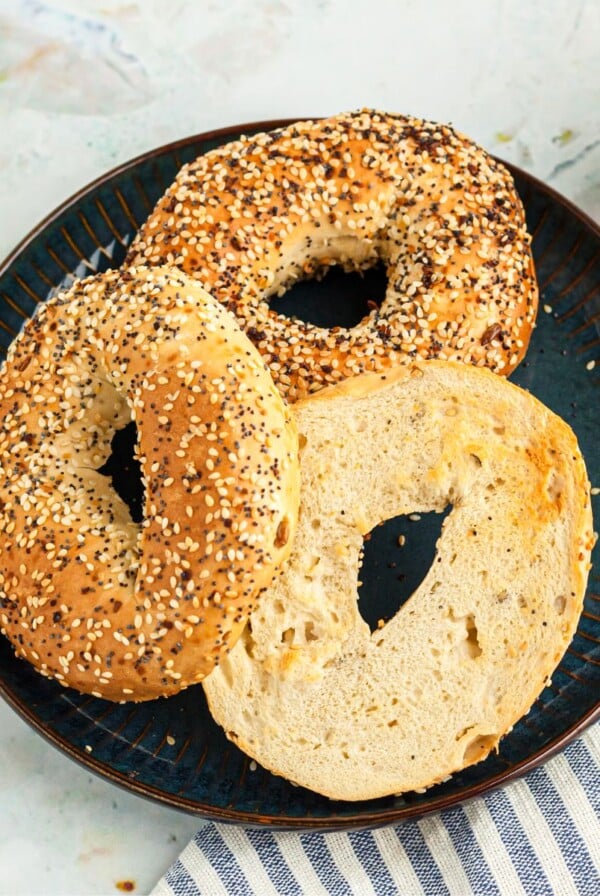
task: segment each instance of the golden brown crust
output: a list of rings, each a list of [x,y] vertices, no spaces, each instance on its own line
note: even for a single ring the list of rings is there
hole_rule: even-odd
[[[11,348],[0,376],[0,414],[4,422],[0,445],[0,626],[20,655],[63,683],[112,700],[142,700],[173,693],[202,678],[233,644],[258,596],[289,551],[297,512],[298,482],[295,428],[261,358],[229,313],[180,272],[133,270],[123,274],[112,272],[84,281],[41,307]],[[137,452],[145,488],[143,523],[136,525],[108,479],[97,472],[110,454],[112,434],[133,418],[138,426]]]
[[[409,360],[434,358],[466,361],[508,375],[524,357],[537,309],[537,286],[522,206],[508,170],[472,142],[445,125],[365,110],[315,122],[300,122],[283,129],[240,140],[214,150],[183,167],[134,242],[129,257],[131,262],[151,264],[173,263],[195,277],[236,316],[269,365],[280,390],[293,400],[357,373],[384,369]],[[270,311],[267,300],[296,280],[336,262],[350,269],[366,268],[379,258],[385,262],[388,275],[387,298],[355,327],[328,330]]]

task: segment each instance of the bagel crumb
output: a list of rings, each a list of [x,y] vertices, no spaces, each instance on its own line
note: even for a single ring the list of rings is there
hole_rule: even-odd
[[[419,364],[420,376],[400,367],[381,377],[364,375],[301,402],[293,410],[304,438],[301,459],[302,499],[292,554],[250,618],[246,633],[203,684],[212,716],[261,767],[333,800],[369,800],[432,786],[492,753],[514,724],[529,711],[569,645],[584,606],[594,535],[588,476],[574,431],[528,392],[483,369],[459,363],[430,361]],[[440,531],[431,568],[412,585],[406,601],[400,592],[388,618],[380,609],[375,630],[362,613],[361,575],[366,533],[387,520],[449,511]],[[371,597],[378,603],[382,576],[371,581]]]

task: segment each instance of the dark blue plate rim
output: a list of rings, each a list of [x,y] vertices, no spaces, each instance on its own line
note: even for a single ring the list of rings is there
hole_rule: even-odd
[[[600,700],[575,723],[543,747],[509,768],[452,794],[445,794],[423,806],[416,805],[400,806],[361,813],[355,817],[335,814],[325,817],[286,817],[284,821],[272,816],[214,806],[163,791],[146,783],[134,780],[75,746],[66,738],[49,729],[28,706],[11,692],[0,678],[0,697],[34,730],[53,746],[83,767],[127,791],[174,809],[215,821],[243,824],[250,827],[274,826],[279,830],[351,830],[413,820],[467,802],[521,777],[560,752],[600,717]],[[0,277],[6,274],[32,242],[63,214],[99,188],[131,169],[160,155],[175,152],[192,144],[287,126],[303,116],[233,125],[185,137],[146,151],[118,165],[94,179],[63,201],[29,231],[0,264]],[[530,173],[511,163],[499,159],[513,174],[576,218],[600,244],[600,225],[563,195]]]

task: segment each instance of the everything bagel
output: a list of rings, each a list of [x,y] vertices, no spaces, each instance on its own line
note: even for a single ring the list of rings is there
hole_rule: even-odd
[[[0,374],[0,627],[19,655],[64,685],[111,700],[144,700],[176,692],[203,677],[234,642],[256,600],[290,550],[298,502],[297,434],[260,355],[240,330],[232,316],[180,272],[141,271],[111,272],[83,281],[43,305],[11,347]],[[114,432],[134,420],[138,428],[137,455],[145,488],[143,522],[136,524],[107,477],[98,472],[109,456]]]
[[[203,683],[212,714],[232,740],[266,768],[298,784],[339,800],[368,799],[426,787],[485,757],[533,703],[558,664],[573,635],[582,607],[594,538],[586,470],[571,429],[526,392],[485,370],[450,362],[432,361],[345,381],[293,406],[300,434],[302,491],[298,528],[290,559],[255,611],[233,650]],[[442,510],[452,507],[444,522],[433,563],[421,585],[393,617],[372,632],[358,611],[357,582],[364,536],[381,522],[401,514]]]
[[[324,386],[365,371],[376,371],[419,358],[461,360],[508,376],[525,354],[536,313],[538,293],[522,207],[509,172],[470,140],[448,127],[399,115],[362,111],[318,121],[307,121],[236,141],[211,151],[183,167],[135,239],[127,261],[137,264],[174,264],[195,278],[234,314],[263,355],[281,392],[293,401]],[[386,265],[388,283],[385,299],[355,327],[326,329],[275,312],[269,306],[269,298],[283,293],[293,282],[337,264],[349,270],[363,270],[380,260]]]

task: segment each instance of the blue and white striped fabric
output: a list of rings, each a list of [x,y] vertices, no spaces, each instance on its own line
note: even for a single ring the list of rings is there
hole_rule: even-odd
[[[486,796],[422,820],[380,829],[345,833],[278,833],[210,823],[203,826],[153,891],[151,896],[322,896],[472,896],[600,896],[600,725],[595,726],[558,756],[520,780]]]

